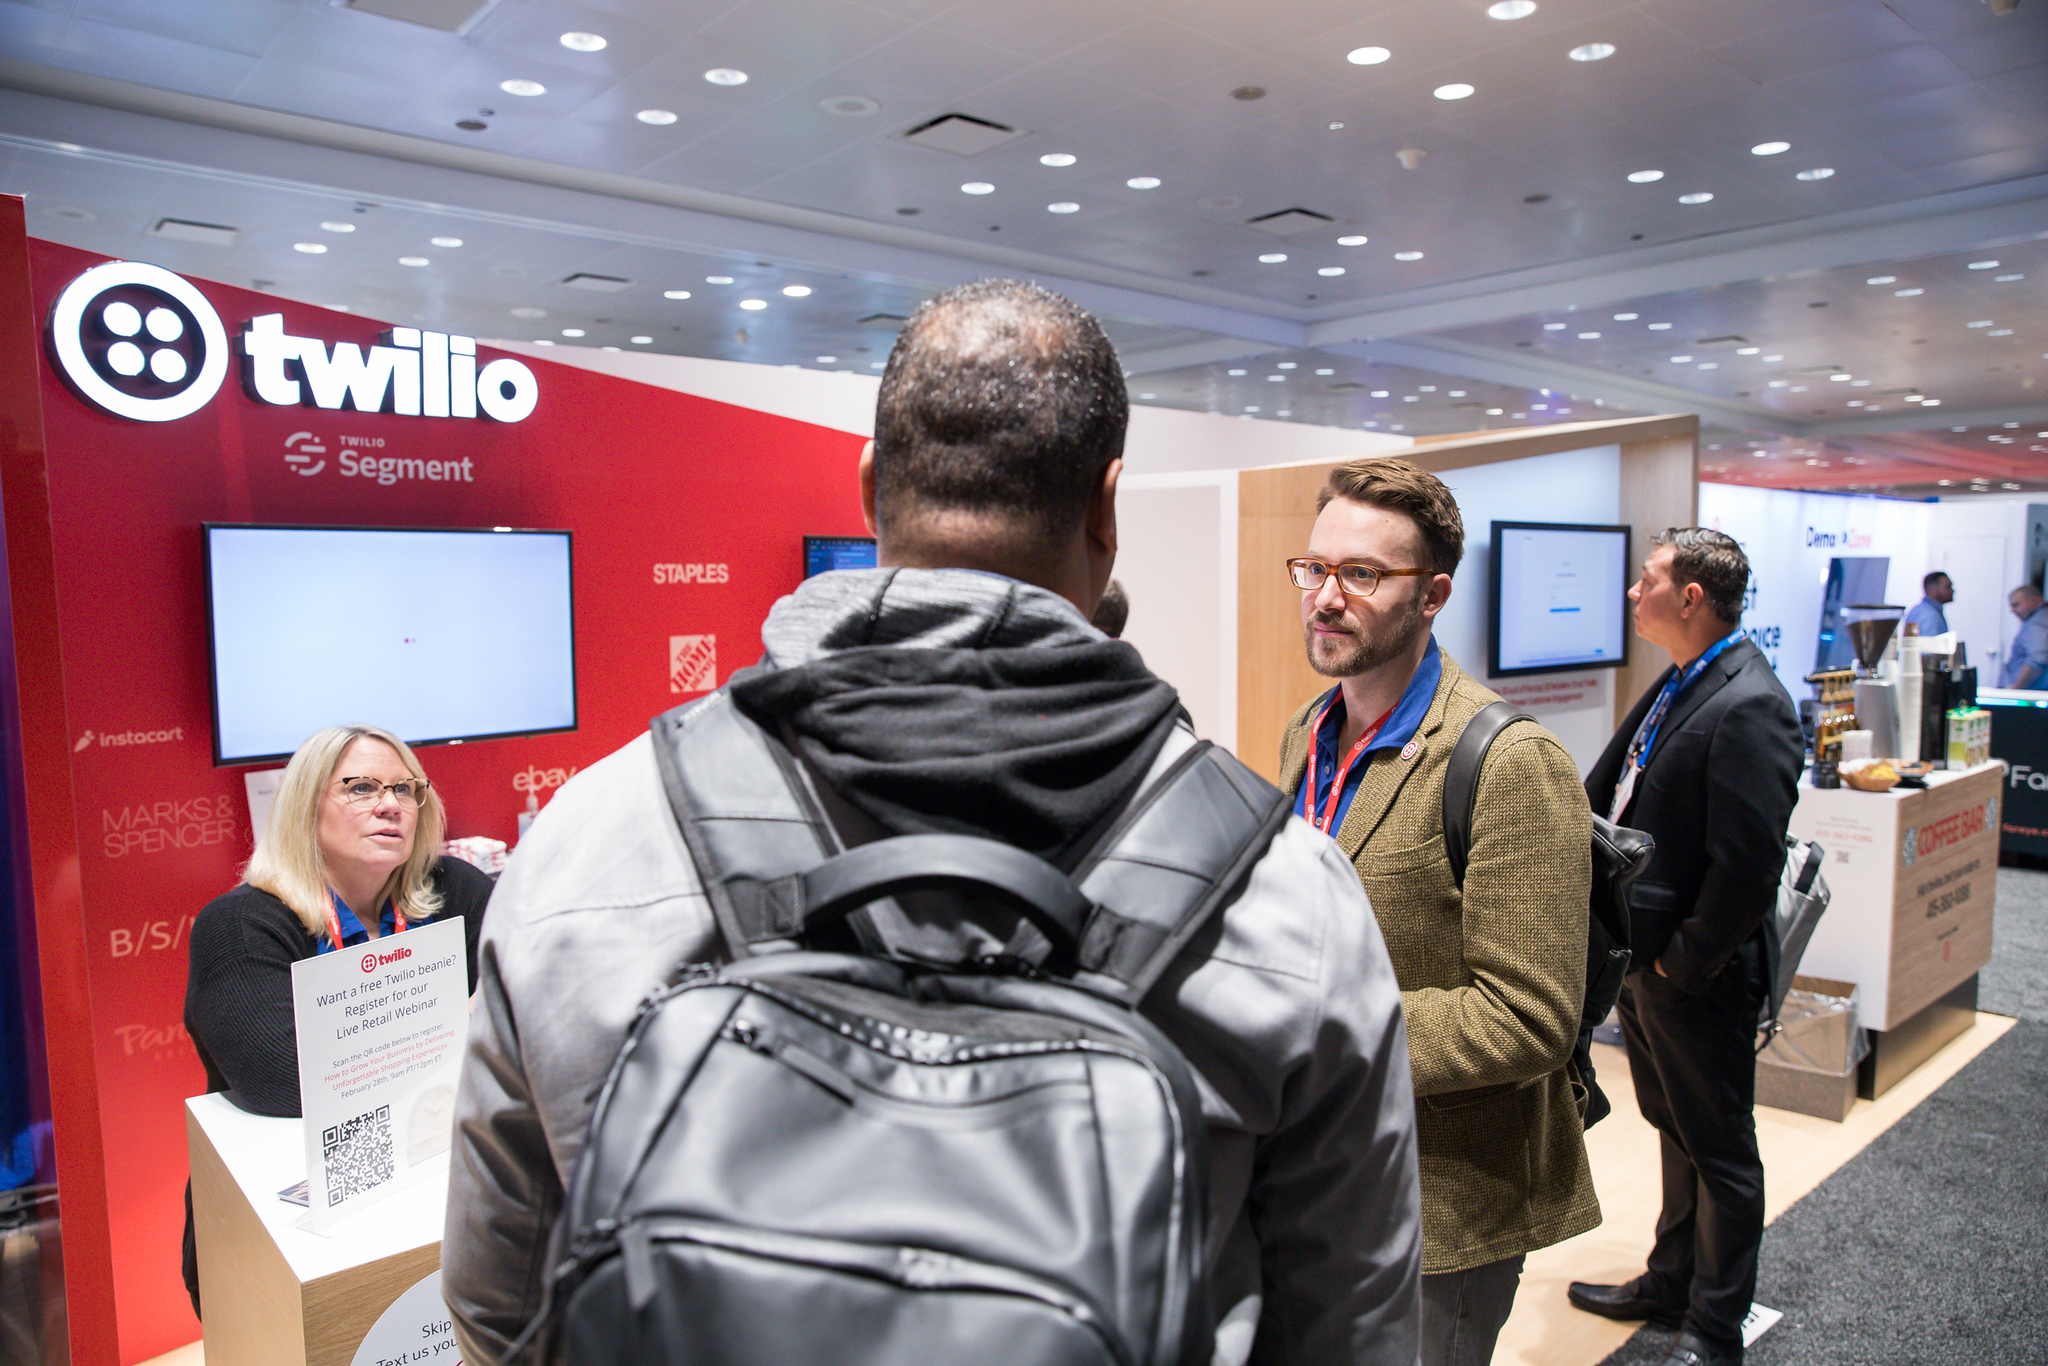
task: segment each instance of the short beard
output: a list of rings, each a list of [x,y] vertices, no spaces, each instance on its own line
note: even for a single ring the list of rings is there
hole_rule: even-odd
[[[1399,621],[1378,637],[1360,639],[1352,649],[1334,657],[1318,657],[1313,630],[1315,617],[1303,625],[1309,665],[1320,675],[1338,679],[1359,676],[1407,652],[1427,627],[1422,611],[1424,595],[1416,593]]]

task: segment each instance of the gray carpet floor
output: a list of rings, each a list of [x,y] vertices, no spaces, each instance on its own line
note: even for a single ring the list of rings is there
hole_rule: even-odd
[[[1980,977],[1980,1010],[2016,1017],[2022,1022],[1769,1227],[1762,1250],[1757,1300],[1785,1314],[1746,1354],[1750,1366],[2042,1366],[2048,1363],[2048,1321],[2042,1301],[2048,1284],[2048,1162],[2041,1161],[2048,1127],[2048,871],[2000,869],[1993,958]],[[1644,1329],[1606,1359],[1605,1366],[1658,1366],[1671,1335]]]

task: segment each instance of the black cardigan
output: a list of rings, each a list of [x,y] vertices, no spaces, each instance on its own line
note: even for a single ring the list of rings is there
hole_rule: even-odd
[[[275,896],[244,883],[206,905],[193,923],[184,1022],[206,1071],[208,1092],[232,1091],[231,1099],[242,1109],[264,1116],[297,1117],[301,1111],[290,964],[316,956],[318,945],[295,913]],[[464,922],[469,988],[473,992],[477,983],[476,954],[484,911],[494,883],[485,873],[460,859],[442,857],[430,875],[444,902],[437,922],[459,915]]]

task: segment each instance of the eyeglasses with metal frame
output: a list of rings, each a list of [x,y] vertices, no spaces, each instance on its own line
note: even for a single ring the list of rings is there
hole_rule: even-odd
[[[386,792],[401,805],[416,809],[422,805],[427,791],[431,784],[427,779],[407,779],[392,783],[385,783],[370,777],[344,777],[336,780],[336,786],[341,789],[340,796],[345,803],[354,807],[367,807],[377,804]]]
[[[1372,596],[1382,578],[1430,576],[1434,571],[1426,568],[1388,569],[1360,563],[1344,563],[1333,565],[1326,561],[1310,557],[1287,559],[1286,564],[1290,580],[1298,589],[1311,592],[1320,590],[1334,572],[1341,591],[1348,596],[1367,597]]]

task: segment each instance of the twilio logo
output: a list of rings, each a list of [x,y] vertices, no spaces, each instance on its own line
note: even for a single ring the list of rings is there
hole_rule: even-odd
[[[387,954],[365,953],[360,964],[361,972],[368,973],[380,966],[387,966],[413,956],[409,948],[401,947]]]
[[[52,311],[50,344],[60,373],[83,399],[106,412],[141,422],[174,421],[198,411],[218,393],[228,370],[229,350],[223,322],[204,296],[184,279],[157,266],[117,261],[89,269],[64,289]]]

